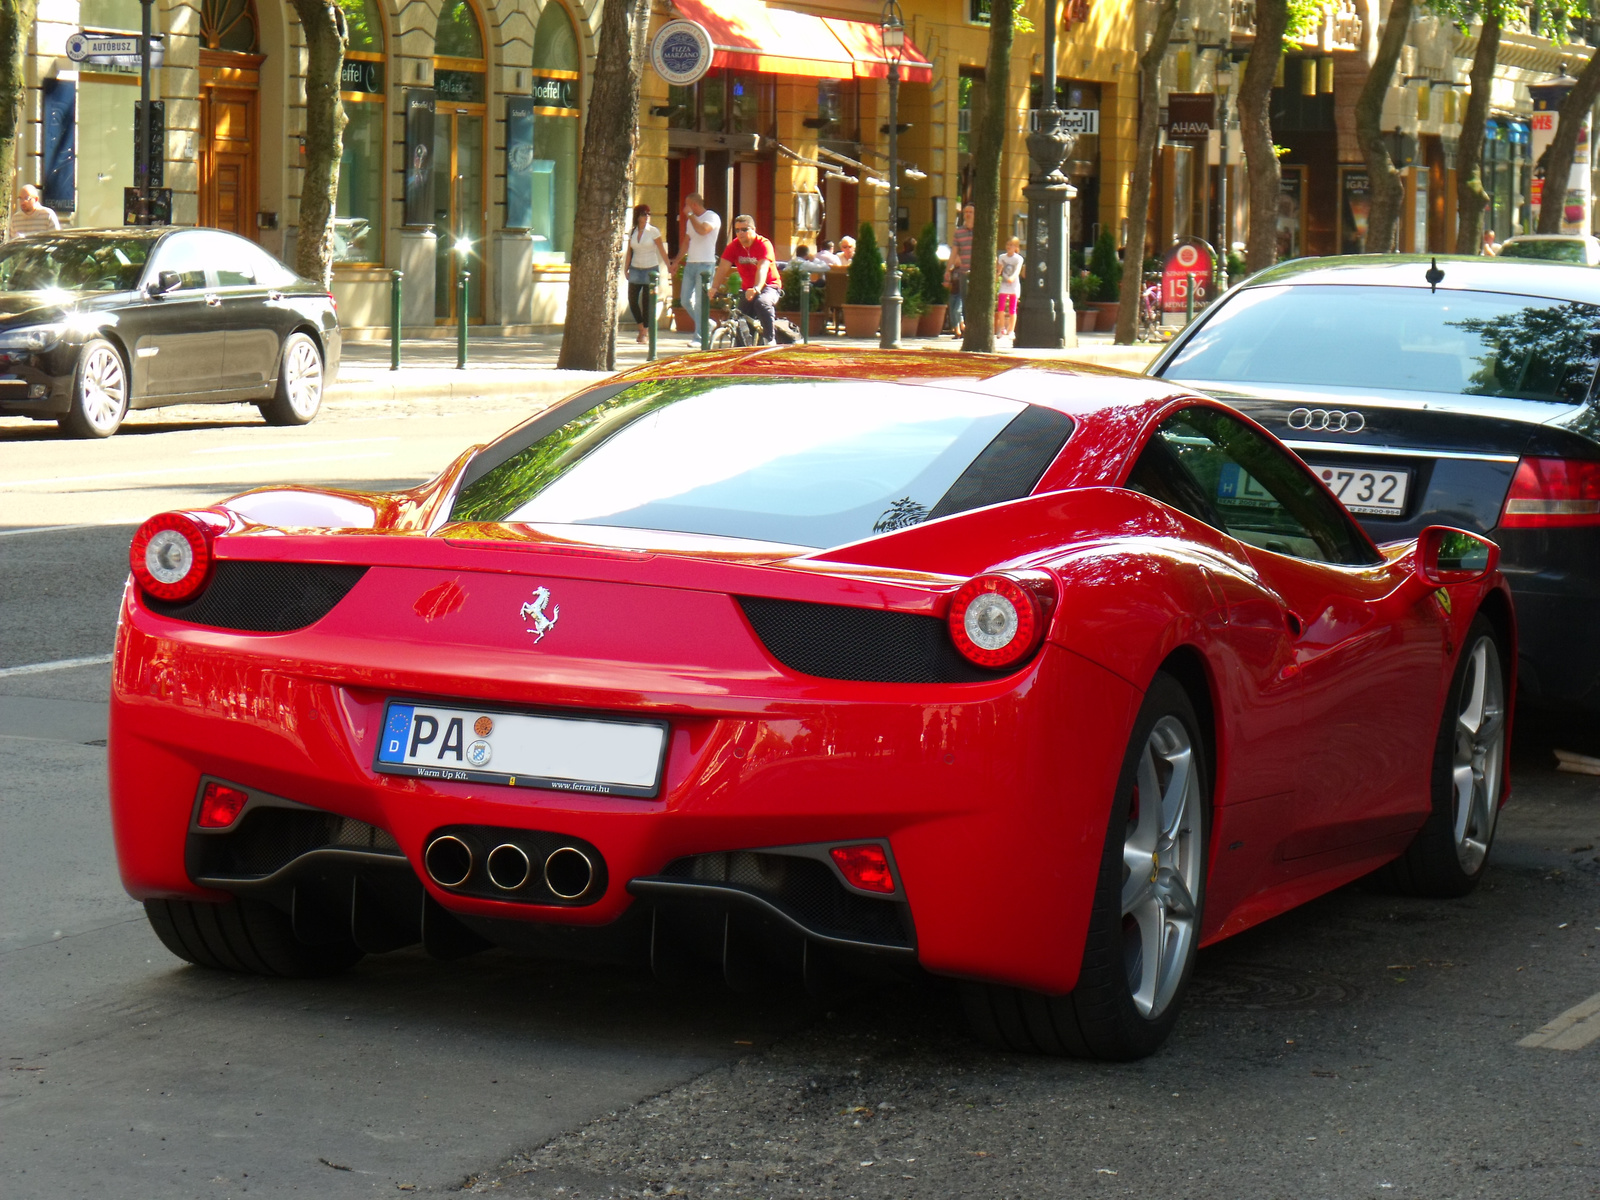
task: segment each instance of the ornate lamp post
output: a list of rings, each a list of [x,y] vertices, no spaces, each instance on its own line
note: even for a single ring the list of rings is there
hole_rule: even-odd
[[[882,39],[888,62],[889,97],[888,206],[886,267],[881,301],[880,348],[899,348],[902,302],[898,269],[898,199],[899,177],[898,142],[898,100],[900,68],[905,34],[901,8],[896,0],[886,0],[881,25]]]
[[[1028,203],[1026,266],[1013,345],[1018,348],[1061,348],[1076,344],[1076,327],[1067,290],[1068,201],[1077,194],[1060,170],[1077,138],[1063,129],[1064,115],[1057,106],[1056,35],[1058,18],[1056,0],[1046,0],[1042,92],[1037,129],[1026,139],[1032,167],[1024,194]]]

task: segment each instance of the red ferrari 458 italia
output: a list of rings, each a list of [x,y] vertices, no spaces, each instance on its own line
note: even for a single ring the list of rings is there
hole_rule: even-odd
[[[166,946],[206,967],[282,975],[324,974],[414,942],[445,958],[494,944],[550,955],[642,961],[666,975],[708,964],[737,984],[783,970],[819,986],[861,957],[961,980],[978,1034],[1011,1048],[1121,1060],[1152,1052],[1172,1028],[1198,949],[1373,871],[1415,894],[1461,895],[1480,877],[1506,790],[1514,616],[1492,542],[1445,526],[1378,548],[1296,456],[1236,411],[1154,380],[1086,367],[981,356],[788,350],[701,355],[626,373],[556,404],[413,491],[377,494],[281,487],[151,519],[135,535],[115,654],[110,741],[112,807],[122,874]]]

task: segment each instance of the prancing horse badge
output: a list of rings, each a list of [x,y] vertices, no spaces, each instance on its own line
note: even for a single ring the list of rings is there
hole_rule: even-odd
[[[556,623],[560,614],[559,604],[547,615],[546,610],[551,598],[549,590],[542,586],[535,589],[533,601],[522,604],[520,613],[522,620],[533,622],[527,631],[535,636],[535,643],[539,642]]]

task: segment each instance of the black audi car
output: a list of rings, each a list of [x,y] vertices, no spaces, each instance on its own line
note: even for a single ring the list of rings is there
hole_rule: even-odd
[[[1487,533],[1502,547],[1501,565],[1514,591],[1519,631],[1519,680],[1524,699],[1554,709],[1600,711],[1600,406],[1595,387],[1600,355],[1600,272],[1578,266],[1485,258],[1364,256],[1296,260],[1254,275],[1222,297],[1152,363],[1150,374],[1189,384],[1225,400],[1269,428],[1310,463],[1378,542],[1409,538],[1429,524],[1445,524]]]
[[[106,437],[117,430],[128,411],[180,403],[255,403],[270,424],[303,425],[317,414],[325,386],[337,376],[341,343],[334,299],[324,288],[298,276],[253,242],[215,229],[60,230],[0,244],[0,413],[55,421],[72,437]]]

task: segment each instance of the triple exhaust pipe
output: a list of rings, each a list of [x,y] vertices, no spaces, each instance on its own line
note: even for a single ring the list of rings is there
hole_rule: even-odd
[[[595,884],[596,868],[588,853],[573,846],[562,846],[549,853],[539,868],[523,847],[511,842],[503,842],[489,851],[484,862],[484,871],[491,884],[501,892],[514,893],[524,888],[539,869],[545,887],[557,898],[568,901],[582,900]],[[476,864],[475,851],[464,839],[445,833],[429,842],[424,851],[424,865],[430,878],[441,887],[451,890],[463,886],[472,877]]]

